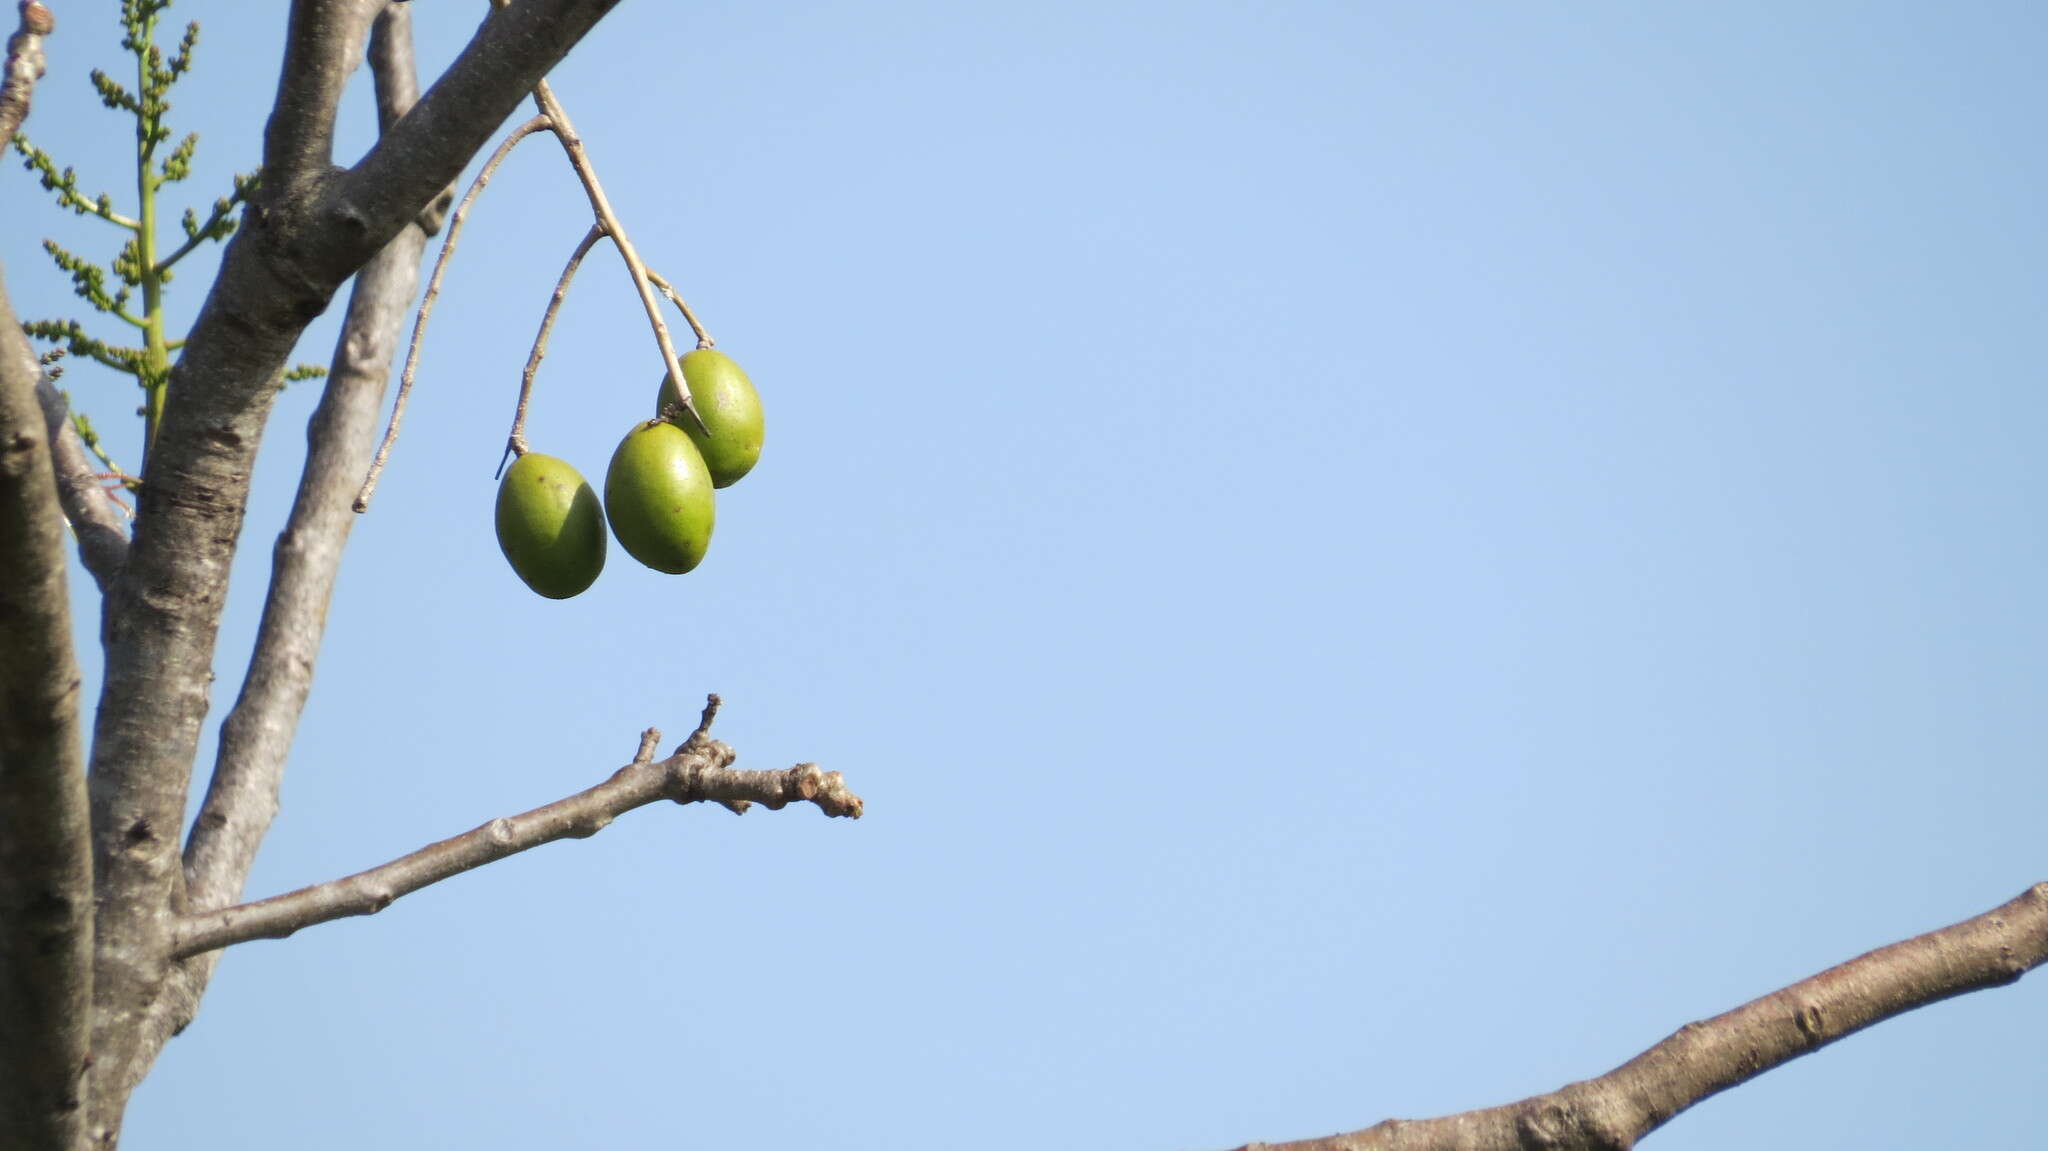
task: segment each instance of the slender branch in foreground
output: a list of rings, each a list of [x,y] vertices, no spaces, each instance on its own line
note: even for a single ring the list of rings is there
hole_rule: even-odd
[[[92,985],[93,901],[88,800],[84,781],[79,671],[72,646],[64,521],[54,480],[48,429],[35,392],[42,372],[0,286],[0,790],[0,1036],[0,1147],[61,1150],[75,1146],[83,1129]]]
[[[37,0],[23,0],[18,6],[19,22],[17,30],[8,40],[3,73],[0,73],[0,153],[4,153],[12,141],[20,124],[29,112],[33,86],[45,71],[45,58],[41,41],[54,31],[54,18],[49,9]]]
[[[1968,920],[1878,949],[1706,1021],[1692,1023],[1608,1074],[1511,1104],[1421,1121],[1387,1120],[1371,1128],[1340,1135],[1280,1144],[1251,1143],[1239,1151],[1606,1151],[1631,1148],[1637,1140],[1695,1103],[1887,1018],[1968,992],[2009,984],[2048,959],[2048,883],[2041,882],[2002,906]]]
[[[71,418],[66,397],[53,383],[47,370],[37,380],[36,391],[50,439],[51,457],[60,504],[77,539],[81,561],[104,594],[125,564],[129,543],[127,528],[118,497],[100,485],[101,471],[96,468]]]
[[[847,788],[840,774],[806,763],[781,771],[739,771],[729,767],[737,756],[731,747],[708,737],[708,725],[714,702],[697,732],[668,759],[651,759],[659,732],[643,733],[635,759],[607,780],[587,790],[518,815],[498,819],[370,870],[260,901],[182,917],[175,929],[173,953],[182,958],[252,940],[287,937],[303,928],[341,918],[373,914],[417,889],[555,840],[592,836],[627,811],[663,800],[675,802],[757,803],[775,810],[796,802],[811,802],[828,816],[860,817],[864,802]]]
[[[385,433],[352,504],[353,512],[365,513],[399,433],[403,416],[416,375],[422,341],[447,267],[456,248],[469,210],[514,147],[529,135],[552,127],[545,116],[536,116],[519,126],[502,141],[459,202],[449,220],[446,235],[417,314],[398,391]]]
[[[515,416],[508,439],[507,452],[514,455],[523,455],[529,450],[524,432],[535,376],[545,353],[551,330],[581,262],[597,241],[605,234],[601,225],[593,224],[574,250],[557,281],[523,372]]]

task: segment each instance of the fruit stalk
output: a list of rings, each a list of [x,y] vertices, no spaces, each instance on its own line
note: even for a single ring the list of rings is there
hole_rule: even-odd
[[[593,224],[574,250],[556,284],[522,374],[522,380],[513,423],[508,438],[507,453],[521,457],[529,450],[524,432],[534,381],[553,326],[580,263],[604,232],[600,225]]]
[[[536,105],[552,126],[583,186],[599,224],[612,239],[628,268],[653,330],[665,370],[679,361],[644,264],[611,206],[579,136],[547,82],[543,79],[534,88],[533,95]],[[704,431],[703,419],[686,397],[682,406],[693,424]]]

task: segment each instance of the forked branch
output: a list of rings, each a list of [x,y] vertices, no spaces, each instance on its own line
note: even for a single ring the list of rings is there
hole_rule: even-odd
[[[659,732],[644,733],[634,760],[607,780],[587,790],[521,814],[496,820],[369,870],[268,899],[184,917],[176,926],[172,954],[180,959],[253,939],[286,937],[303,928],[339,918],[374,914],[406,893],[555,840],[592,836],[625,812],[665,799],[678,803],[713,802],[741,809],[754,802],[775,810],[795,802],[811,802],[827,815],[859,818],[864,806],[837,772],[824,772],[815,764],[801,764],[783,771],[734,771],[734,749],[709,737],[709,724],[718,704],[714,695],[696,732],[667,759],[652,759]]]
[[[1608,1074],[1511,1104],[1421,1121],[1388,1120],[1358,1132],[1280,1144],[1250,1144],[1239,1151],[1613,1151],[1632,1147],[1638,1139],[1700,1101],[1885,1019],[1967,992],[2009,984],[2048,959],[2048,883],[2038,884],[2000,907],[1966,921],[1878,949],[1706,1021],[1692,1023]]]

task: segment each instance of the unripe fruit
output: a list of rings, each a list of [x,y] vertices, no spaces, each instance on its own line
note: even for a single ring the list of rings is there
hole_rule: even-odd
[[[606,477],[604,508],[612,530],[627,552],[644,565],[673,575],[688,572],[700,563],[710,543],[715,511],[712,478],[699,452],[680,427],[659,419],[638,424],[622,441],[611,460]]]
[[[604,518],[595,492],[573,466],[558,458],[529,451],[518,458],[504,475],[496,501],[495,519],[498,542],[516,574],[535,592],[551,599],[567,599],[590,587],[603,568],[606,551]]]
[[[758,460],[764,440],[764,419],[758,394],[744,371],[732,359],[716,349],[700,348],[681,356],[682,375],[689,388],[692,404],[709,434],[695,426],[686,413],[676,415],[676,422],[699,449],[716,487],[728,487],[749,472]],[[663,379],[655,414],[660,415],[672,405],[680,408],[681,398],[672,373]]]

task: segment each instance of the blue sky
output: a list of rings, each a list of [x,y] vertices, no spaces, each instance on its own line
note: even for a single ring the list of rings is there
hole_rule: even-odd
[[[742,1148],[1219,1148],[1503,1102],[1605,1071],[1676,1028],[1890,941],[1982,912],[2044,877],[2048,534],[2040,328],[2048,298],[2042,10],[2025,4],[1438,5],[1057,3],[1002,8],[934,3],[621,5],[554,77],[629,229],[763,391],[769,440],[758,470],[722,496],[710,558],[686,578],[640,569],[618,550],[590,593],[558,604],[525,591],[491,539],[492,479],[534,325],[588,214],[565,162],[544,138],[524,145],[477,208],[429,334],[406,434],[342,575],[320,673],[252,895],[334,877],[591,784],[625,761],[650,723],[680,739],[711,689],[744,766],[817,760],[854,781],[869,817],[658,809],[418,893],[381,914],[231,951],[201,1014],[134,1101],[130,1147],[707,1146]],[[2048,1122],[2048,984],[2039,977],[1895,1020],[1702,1105],[1650,1138],[1657,1148],[2029,1146]],[[617,260],[595,254],[557,325],[528,436],[593,477],[653,396],[659,361]],[[255,164],[283,15],[187,0],[170,13],[206,29],[174,120],[203,133],[193,203]],[[122,200],[126,128],[92,96],[85,69],[118,66],[110,17],[66,11],[28,131]],[[232,701],[317,390],[293,386],[269,434],[220,651],[217,711]],[[110,255],[111,234],[57,213],[16,168],[0,176],[0,260],[23,315],[70,313],[74,302],[34,245],[43,234]],[[484,6],[416,2],[423,70],[452,58]],[[117,444],[136,442],[122,383],[82,366],[66,382]],[[375,125],[355,92],[343,151],[358,154]],[[340,306],[307,335],[301,358],[325,363]],[[205,277],[197,266],[173,287],[188,323]]]

